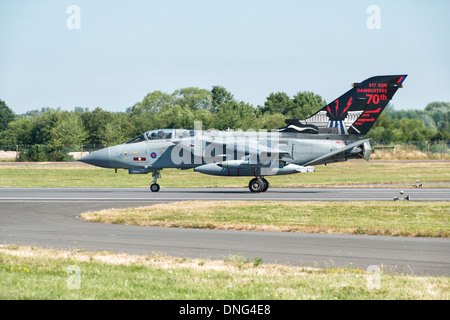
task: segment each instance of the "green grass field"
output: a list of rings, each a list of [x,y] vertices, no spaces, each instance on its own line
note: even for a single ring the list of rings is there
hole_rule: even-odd
[[[401,184],[411,187],[418,179],[426,187],[437,186],[433,183],[445,183],[438,186],[443,187],[450,187],[450,162],[382,162],[376,161],[368,162],[361,160],[359,161],[351,161],[325,166],[317,166],[315,173],[302,173],[284,176],[277,176],[267,177],[271,187],[307,187],[318,186],[331,187],[337,185],[349,186],[354,185]],[[129,175],[127,170],[119,170],[116,175],[113,169],[103,169],[74,162],[67,164],[41,164],[37,165],[19,164],[6,164],[0,165],[0,187],[147,187],[152,180],[151,175]],[[191,170],[164,169],[162,173],[162,178],[157,181],[163,187],[247,187],[250,177],[218,177],[195,173]]]
[[[147,256],[133,256],[103,252],[98,253],[79,251],[65,252],[35,248],[12,246],[2,246],[0,250],[0,299],[52,299],[141,299],[164,300],[172,299],[213,300],[244,300],[307,299],[346,300],[377,299],[414,300],[437,299],[448,300],[450,289],[450,277],[445,277],[404,275],[380,272],[379,276],[359,269],[340,268],[315,269],[304,267],[260,264],[258,259],[251,261],[239,256],[229,256],[220,261],[210,260],[170,258],[158,253]],[[379,282],[374,281],[376,276]]]
[[[386,202],[370,201],[336,202],[258,201],[186,201],[181,202],[159,204],[146,207],[119,209],[112,209],[83,213],[80,218],[94,222],[135,225],[194,228],[225,229],[272,231],[283,232],[303,232],[349,234],[391,235],[398,236],[450,237],[450,202]]]

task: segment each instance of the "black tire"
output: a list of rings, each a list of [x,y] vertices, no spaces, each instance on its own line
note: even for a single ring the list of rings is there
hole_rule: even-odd
[[[260,192],[262,192],[265,186],[264,182],[261,179],[255,178],[249,182],[249,189],[250,191],[255,193]]]
[[[269,186],[269,182],[264,178],[261,178],[261,180],[262,180],[264,184],[264,188],[263,188],[262,192],[266,192]]]
[[[153,192],[157,192],[161,189],[160,188],[159,184],[155,183],[154,183],[150,185],[150,190]]]

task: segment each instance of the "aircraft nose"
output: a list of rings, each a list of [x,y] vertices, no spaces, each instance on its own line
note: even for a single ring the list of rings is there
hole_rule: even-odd
[[[110,168],[109,148],[105,148],[100,150],[99,150],[92,153],[78,160],[78,161],[97,166],[101,167]]]

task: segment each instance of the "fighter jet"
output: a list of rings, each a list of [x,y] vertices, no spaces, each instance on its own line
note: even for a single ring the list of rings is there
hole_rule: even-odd
[[[371,77],[359,83],[353,83],[351,89],[306,119],[285,119],[286,126],[269,131],[234,131],[201,130],[201,125],[195,124],[193,129],[165,129],[148,131],[122,144],[98,150],[80,159],[79,161],[104,168],[127,169],[130,174],[152,174],[153,180],[150,186],[151,192],[157,192],[161,189],[156,180],[161,177],[161,171],[166,168],[192,169],[196,172],[218,176],[246,176],[253,177],[249,183],[249,191],[254,192],[265,192],[270,185],[265,177],[315,171],[313,166],[344,161],[351,159],[362,159],[369,160],[371,151],[370,139],[363,139],[399,88],[403,87],[403,82],[408,75],[389,75]]]

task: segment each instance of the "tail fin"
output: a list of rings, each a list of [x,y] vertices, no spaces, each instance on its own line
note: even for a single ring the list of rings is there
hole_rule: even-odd
[[[289,119],[285,120],[287,126],[279,130],[309,133],[349,134],[364,135],[367,133],[394,95],[398,88],[400,88],[407,75],[392,75],[390,76],[377,76],[367,79],[360,83],[354,83],[353,88],[348,91],[336,99],[308,118],[303,120]]]
[[[396,75],[394,76],[380,76],[371,78],[360,84],[355,84],[358,94],[365,97],[366,103],[364,110],[352,125],[348,128],[348,133],[351,134],[365,135],[373,125],[398,89],[399,88],[403,87],[403,82],[408,75]]]

